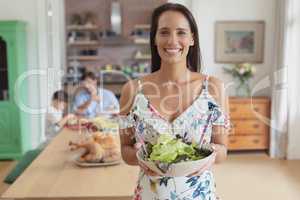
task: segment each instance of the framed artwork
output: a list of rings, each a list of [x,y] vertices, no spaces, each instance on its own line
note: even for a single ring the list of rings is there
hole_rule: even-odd
[[[265,25],[264,21],[218,21],[215,25],[215,61],[218,63],[240,63],[244,62],[257,63],[262,63],[264,59],[264,39]]]

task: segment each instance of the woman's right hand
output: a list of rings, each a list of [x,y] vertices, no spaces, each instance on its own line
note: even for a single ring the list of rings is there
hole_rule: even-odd
[[[161,176],[155,172],[148,167],[142,163],[138,161],[138,164],[145,174],[149,176]],[[138,150],[142,147],[142,144],[140,143],[135,143],[134,146],[135,149]]]

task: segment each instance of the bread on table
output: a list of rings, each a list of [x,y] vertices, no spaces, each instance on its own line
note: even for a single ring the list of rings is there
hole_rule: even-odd
[[[110,134],[106,134],[102,132],[98,131],[97,132],[93,132],[91,136],[88,138],[78,143],[75,143],[71,141],[69,143],[70,146],[72,151],[81,148],[85,149],[84,153],[80,156],[80,161],[85,162],[112,162],[120,159],[121,158],[120,153],[120,148],[115,138],[115,137]]]

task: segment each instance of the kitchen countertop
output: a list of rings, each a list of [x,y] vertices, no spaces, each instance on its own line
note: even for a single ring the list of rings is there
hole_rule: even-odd
[[[109,200],[128,200],[132,197],[138,176],[139,168],[136,166],[131,166],[127,165],[123,162],[118,165],[106,167],[95,167],[83,168],[75,165],[74,160],[75,153],[69,150],[68,142],[76,137],[76,132],[65,129],[63,129],[37,158],[9,188],[3,195],[2,198],[9,199],[43,199],[47,198],[54,199],[86,199]]]

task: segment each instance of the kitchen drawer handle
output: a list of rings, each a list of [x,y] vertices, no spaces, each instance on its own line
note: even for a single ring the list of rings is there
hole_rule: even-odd
[[[257,144],[261,141],[258,139],[254,139],[253,142],[255,144]]]
[[[236,143],[237,140],[233,139],[229,140],[230,143]]]
[[[253,128],[259,128],[260,126],[260,124],[253,124]]]
[[[260,108],[258,107],[254,107],[254,111],[259,112],[260,110]]]
[[[234,108],[230,108],[230,112],[236,112],[237,110],[237,108],[233,107]]]

